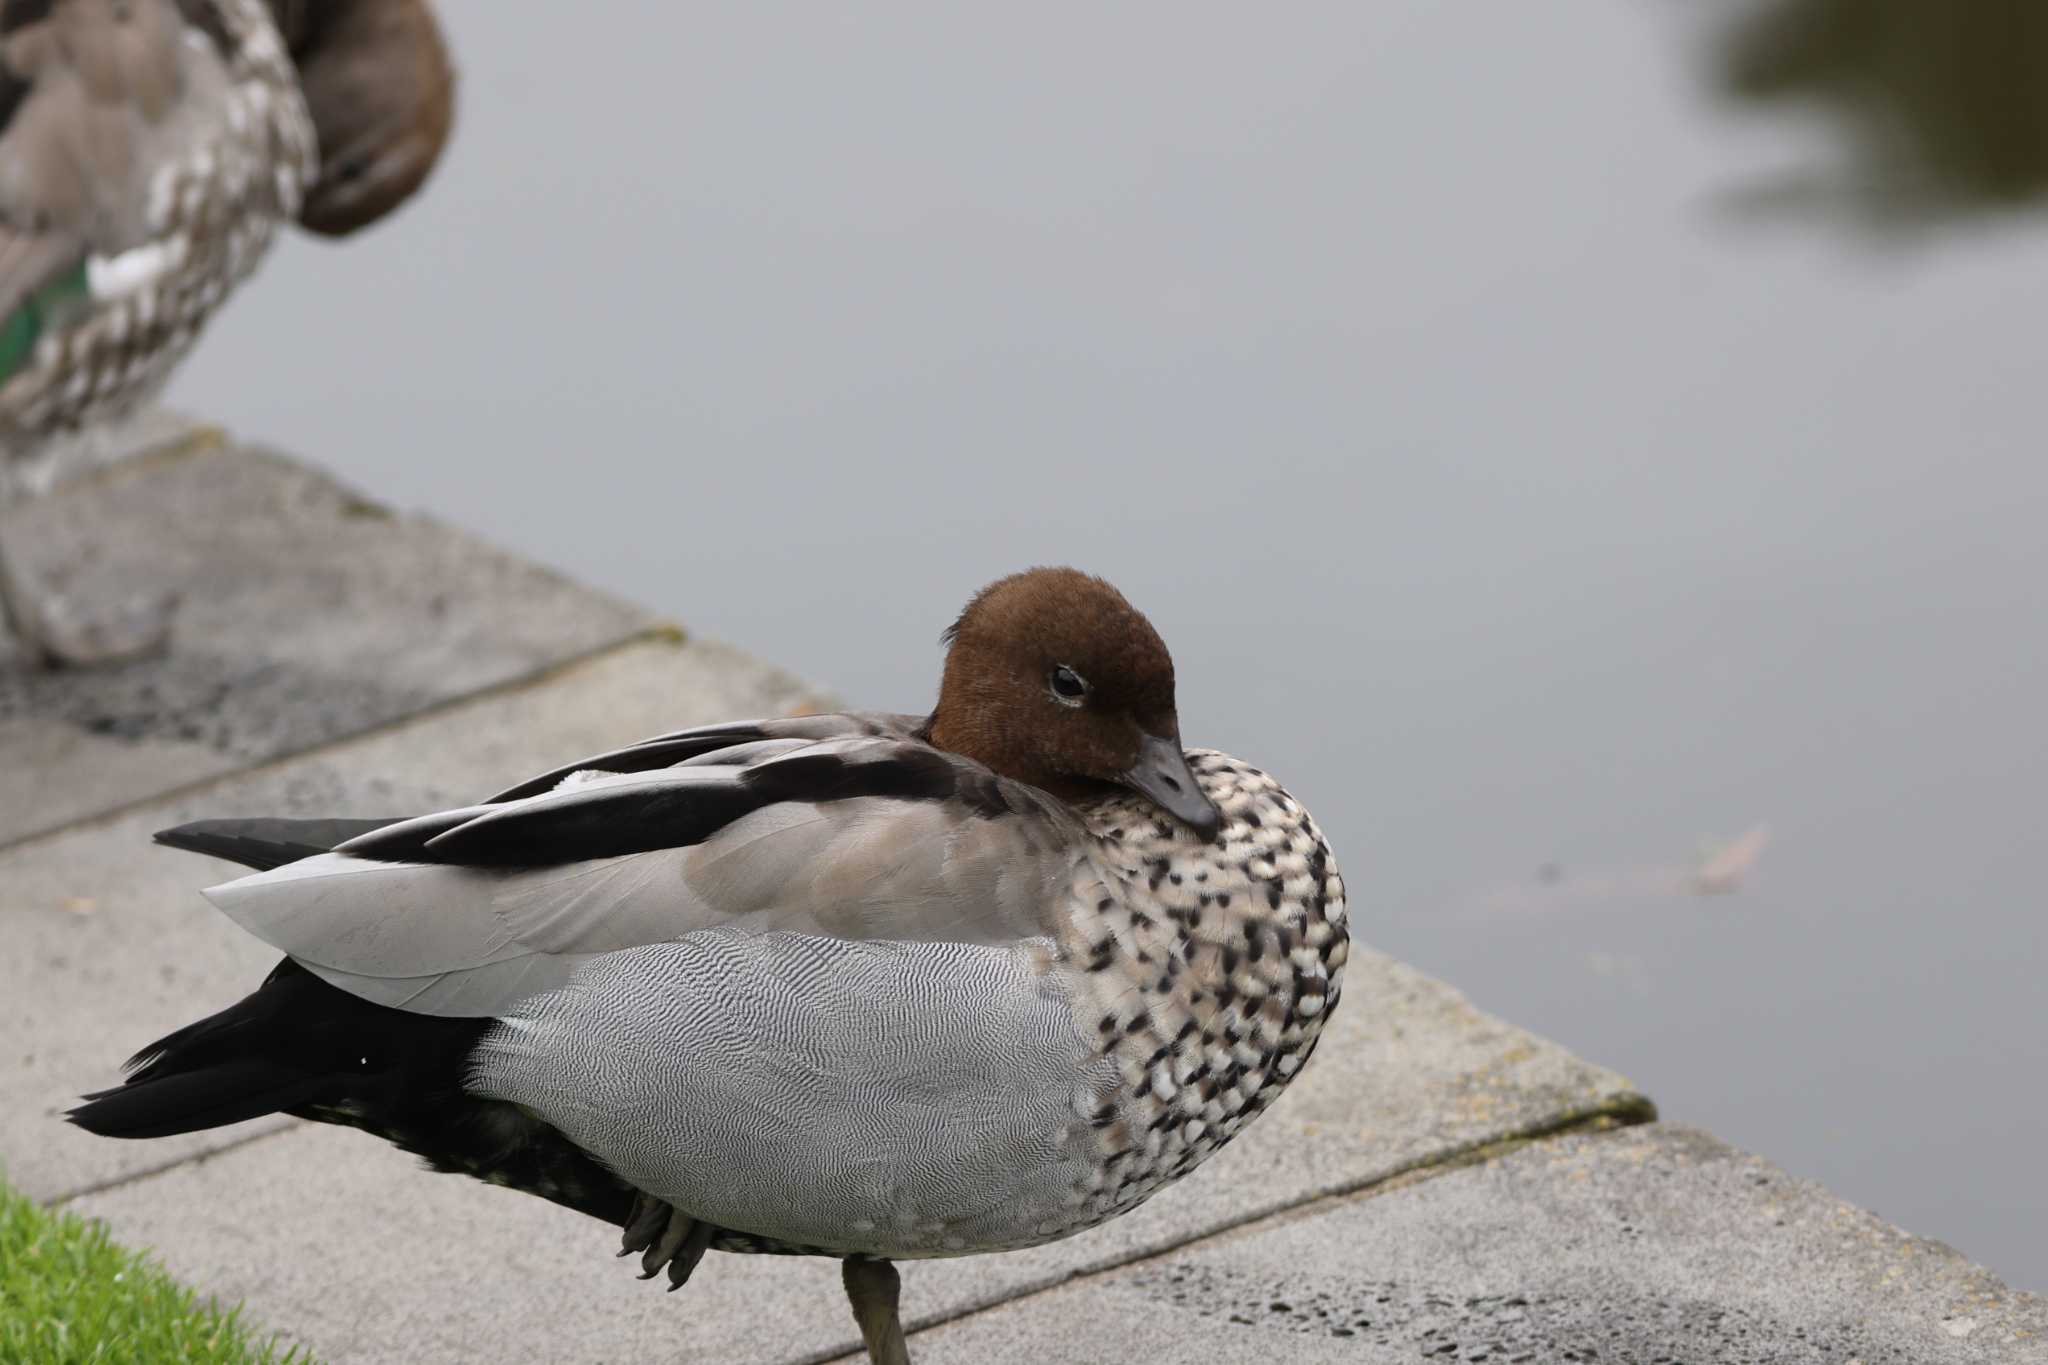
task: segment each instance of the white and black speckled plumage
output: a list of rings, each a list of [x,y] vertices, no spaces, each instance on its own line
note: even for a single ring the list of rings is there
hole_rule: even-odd
[[[1076,882],[1063,964],[1076,975],[1074,997],[1119,1073],[1114,1112],[1093,1115],[1098,1144],[1087,1205],[1095,1221],[1129,1209],[1206,1159],[1274,1101],[1312,1053],[1324,1022],[1338,998],[1349,944],[1343,883],[1327,844],[1305,809],[1264,773],[1215,750],[1189,752],[1195,776],[1225,818],[1217,840],[1203,841],[1137,797],[1119,797],[1083,808],[1096,850]]]
[[[56,0],[47,15],[6,35],[9,55],[36,41],[38,61],[0,135],[0,318],[60,272],[86,264],[88,292],[59,305],[45,321],[25,363],[0,384],[0,453],[31,457],[49,436],[128,410],[160,386],[224,296],[258,263],[279,225],[293,217],[317,167],[313,128],[282,41],[262,0]],[[65,40],[93,48],[120,32],[143,53],[107,74],[92,74],[88,56],[67,56],[66,45],[39,32],[70,24]],[[123,82],[120,73],[157,61],[149,46],[165,47],[156,80]]]

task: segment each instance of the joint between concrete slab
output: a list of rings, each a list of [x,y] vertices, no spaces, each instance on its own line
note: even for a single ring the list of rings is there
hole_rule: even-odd
[[[1386,1176],[1312,1196],[1275,1212],[1244,1219],[1182,1242],[1173,1251],[1222,1243],[1295,1221],[1315,1217],[1338,1206],[1377,1197],[1487,1163],[1529,1147],[1567,1137],[1617,1133],[1658,1121],[1654,1104],[1642,1096],[1628,1096],[1641,1104],[1625,1103],[1618,1108],[1532,1126],[1516,1134],[1452,1149],[1413,1163]],[[1164,1251],[1134,1258],[1125,1264],[1139,1264],[1169,1253]]]
[[[143,807],[188,797],[248,776],[274,770],[310,756],[333,753],[358,742],[395,731],[476,704],[544,686],[637,646],[651,644],[679,647],[688,641],[687,631],[673,623],[659,622],[638,628],[624,636],[525,673],[458,695],[428,703],[407,713],[305,747],[267,756],[259,761],[160,790],[8,840],[0,840],[0,855],[53,838],[113,823]]]
[[[230,444],[230,435],[223,427],[209,424],[193,424],[174,436],[59,479],[51,492],[56,494],[71,495],[88,489],[105,488],[200,455],[225,449]]]
[[[111,487],[134,477],[175,465],[198,455],[228,448],[233,437],[224,427],[163,408],[147,408],[109,426],[91,427],[58,437],[29,460],[29,485],[44,495],[73,495]]]
[[[977,1300],[928,1316],[909,1315],[905,1319],[906,1330],[913,1334],[1026,1301],[1065,1287],[1090,1281],[1191,1249],[1211,1245],[1316,1214],[1337,1205],[1383,1194],[1476,1165],[1541,1142],[1570,1135],[1618,1131],[1655,1122],[1659,1118],[1653,1100],[1633,1092],[1620,1095],[1592,1109],[1561,1115],[1502,1137],[1449,1149],[1370,1178],[1307,1194],[1300,1199],[1249,1212],[1199,1233],[1063,1275],[1015,1286],[1013,1291]],[[842,1349],[795,1358],[788,1365],[858,1365],[866,1356],[850,1343]]]
[[[182,1157],[61,1192],[43,1201],[44,1206],[54,1209],[97,1194],[140,1184],[183,1168],[200,1165],[216,1158],[286,1134],[303,1124],[303,1120],[287,1119],[277,1125],[244,1135],[221,1145],[202,1149]]]

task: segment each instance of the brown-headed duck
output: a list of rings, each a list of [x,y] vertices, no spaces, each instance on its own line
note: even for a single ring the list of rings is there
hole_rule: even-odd
[[[227,916],[287,956],[250,997],[143,1049],[124,1084],[89,1098],[72,1121],[110,1137],[162,1137],[279,1112],[366,1129],[449,1170],[531,1192],[624,1228],[624,1250],[680,1286],[708,1250],[836,1256],[872,1358],[905,1361],[893,1261],[1018,1249],[1068,1236],[1129,1210],[1206,1159],[1270,1104],[1307,1060],[1338,997],[1348,946],[1343,884],[1329,846],[1304,807],[1262,771],[1214,750],[1182,749],[1171,657],[1152,625],[1109,583],[1070,569],[1032,569],[984,588],[951,627],[940,695],[929,716],[853,713],[726,724],[682,731],[565,765],[475,805],[405,820],[215,820],[164,832],[159,840],[259,869],[206,894]]]

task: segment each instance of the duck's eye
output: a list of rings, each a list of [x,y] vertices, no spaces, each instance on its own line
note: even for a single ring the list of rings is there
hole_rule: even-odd
[[[1084,704],[1090,690],[1089,685],[1081,676],[1068,666],[1060,665],[1051,670],[1048,681],[1049,690],[1056,701],[1069,707],[1078,707]]]

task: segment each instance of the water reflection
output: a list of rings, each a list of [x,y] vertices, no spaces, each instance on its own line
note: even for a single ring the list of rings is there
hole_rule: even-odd
[[[1926,0],[1773,0],[1731,28],[1717,48],[1719,84],[1742,101],[1774,106],[1803,101],[1825,110],[1845,144],[1833,162],[1754,187],[1743,197],[1750,206],[1763,209],[1834,208],[1849,210],[1873,225],[1894,227],[2030,203],[2048,191],[2048,7],[2035,0],[1970,0],[1966,3],[1930,3]]]
[[[1768,826],[1757,824],[1730,841],[1705,840],[1693,861],[1568,867],[1555,859],[1541,864],[1532,879],[1502,882],[1467,897],[1466,910],[1477,916],[1560,914],[1600,909],[1637,910],[1654,903],[1738,893],[1758,864],[1770,838]]]

